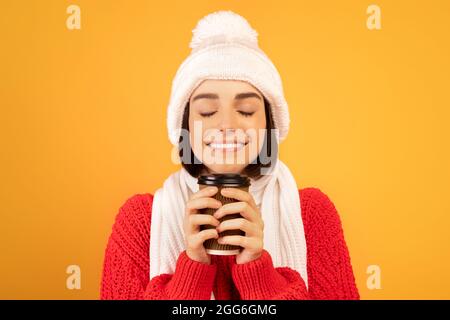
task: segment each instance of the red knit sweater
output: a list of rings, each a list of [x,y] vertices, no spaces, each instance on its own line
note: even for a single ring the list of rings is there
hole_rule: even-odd
[[[184,250],[179,256],[174,274],[162,274],[149,280],[149,248],[151,212],[153,198],[152,194],[137,194],[129,198],[121,207],[115,221],[105,252],[100,295],[101,299],[154,299],[158,300],[181,299],[210,299],[212,289],[216,300],[286,299],[360,299],[352,269],[351,261],[344,237],[340,219],[335,207],[328,197],[317,188],[307,188],[299,191],[301,202],[301,210],[307,246],[307,266],[309,290],[298,272],[287,267],[274,268],[270,254],[265,250],[260,258],[244,264],[235,264],[235,256],[211,256],[211,264],[205,264],[190,259]]]

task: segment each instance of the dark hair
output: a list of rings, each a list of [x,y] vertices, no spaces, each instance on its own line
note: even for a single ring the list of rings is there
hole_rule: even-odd
[[[266,128],[263,146],[260,153],[255,160],[254,160],[245,167],[242,173],[243,174],[256,179],[262,176],[261,169],[264,168],[268,168],[273,165],[277,158],[278,149],[278,145],[274,130],[275,128],[270,105],[266,98],[264,96],[264,103],[266,122]],[[179,154],[182,166],[194,177],[198,178],[201,172],[205,169],[205,165],[196,157],[192,150],[190,143],[188,143],[190,155],[187,162],[184,162],[182,142],[184,136],[180,135],[179,142]],[[188,101],[184,110],[182,122],[182,131],[189,132],[189,112],[190,106]],[[262,163],[261,158],[263,151],[268,158],[267,163]]]

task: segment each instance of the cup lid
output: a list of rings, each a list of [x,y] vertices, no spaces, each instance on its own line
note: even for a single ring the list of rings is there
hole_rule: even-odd
[[[215,173],[217,174],[201,175],[198,179],[198,184],[207,185],[219,186],[236,187],[250,186],[250,180],[247,176],[238,174],[230,173],[219,174]]]

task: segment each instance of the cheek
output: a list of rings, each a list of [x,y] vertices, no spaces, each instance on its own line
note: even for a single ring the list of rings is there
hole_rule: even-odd
[[[264,138],[266,131],[266,123],[264,115],[263,117],[259,117],[251,120],[247,125],[247,129],[248,129],[252,132],[254,137],[255,137],[258,144],[259,148],[261,148],[264,140]]]
[[[194,139],[194,137],[197,139],[202,139],[206,136],[205,135],[210,129],[214,128],[214,125],[211,120],[197,117],[197,118],[194,117],[189,120],[189,131],[191,139]]]
[[[211,124],[211,120],[197,117],[197,119],[195,116],[189,119],[189,131],[190,145],[194,153],[198,159],[202,159],[202,153],[204,149],[204,139],[207,135],[209,129],[213,128],[213,125]]]

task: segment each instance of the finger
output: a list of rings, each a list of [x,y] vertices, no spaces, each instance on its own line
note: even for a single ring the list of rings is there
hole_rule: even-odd
[[[253,197],[250,193],[240,189],[234,188],[222,188],[221,193],[224,196],[238,200],[244,202],[246,202],[255,209],[257,209],[257,206],[255,201]]]
[[[247,219],[252,222],[257,222],[258,220],[258,215],[254,209],[246,202],[235,202],[227,204],[226,204],[220,207],[214,214],[215,218],[219,219],[228,214],[231,214],[240,213],[242,217],[246,218]]]
[[[205,197],[210,197],[218,192],[218,188],[215,186],[208,186],[208,187],[201,189],[192,195],[191,199],[195,199]]]
[[[200,225],[205,225],[210,224],[208,225],[218,226],[221,222],[211,215],[207,214],[193,214],[188,217],[191,232],[198,230]]]
[[[211,208],[212,208],[216,209],[222,206],[221,202],[213,198],[209,198],[202,197],[202,198],[190,199],[186,205],[186,212],[187,214],[191,214],[197,212],[198,209]]]
[[[197,249],[201,247],[206,240],[213,238],[217,238],[219,237],[218,232],[214,229],[206,229],[189,237],[188,245],[193,249]]]
[[[263,240],[252,237],[240,236],[236,235],[220,237],[219,236],[218,241],[221,244],[237,245],[250,250],[252,251],[256,251],[261,249],[262,247],[262,241]]]
[[[216,229],[219,233],[224,231],[227,230],[234,230],[238,229],[244,231],[246,236],[260,236],[262,235],[262,231],[255,223],[251,223],[249,220],[242,218],[235,218],[237,219],[233,219],[222,221],[220,224]]]

